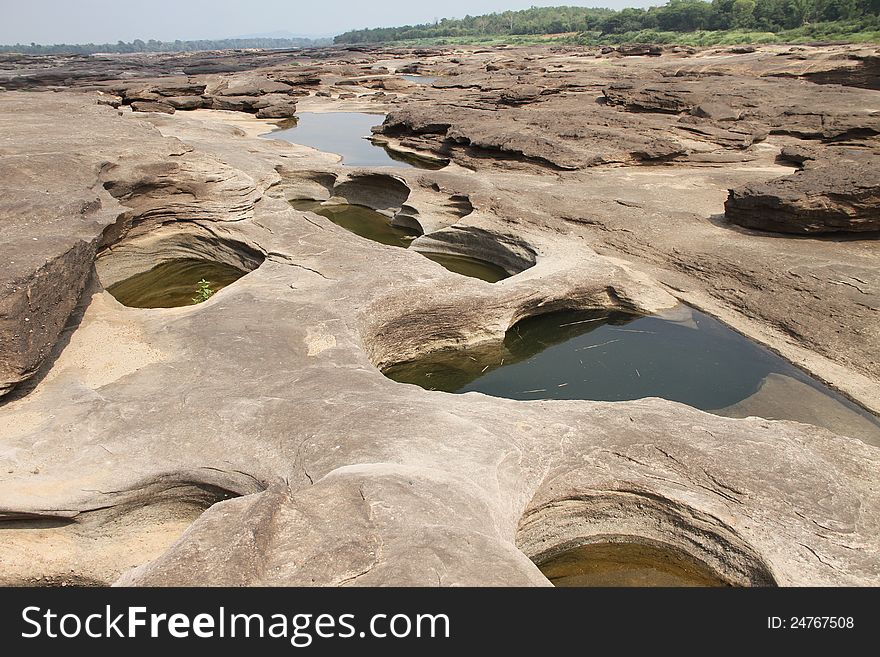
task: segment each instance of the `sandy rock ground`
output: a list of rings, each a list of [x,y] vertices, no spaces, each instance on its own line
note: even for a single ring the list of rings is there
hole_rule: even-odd
[[[817,410],[809,424],[762,419],[766,400],[804,395],[787,381],[768,380],[759,393],[722,417],[660,399],[619,402],[505,400],[474,393],[453,395],[392,382],[377,369],[436,350],[492,343],[523,318],[558,309],[598,308],[681,314],[680,301],[699,308],[791,360],[868,409],[880,412],[880,264],[876,231],[876,168],[856,165],[876,159],[880,96],[865,73],[877,54],[871,48],[843,46],[802,50],[768,47],[740,55],[720,50],[618,58],[576,48],[382,49],[77,59],[4,56],[0,63],[0,177],[0,279],[0,583],[186,585],[548,585],[535,563],[578,545],[609,540],[662,544],[699,560],[732,585],[878,585],[878,447],[833,410]],[[368,111],[388,147],[450,162],[440,170],[347,167],[335,155],[260,136],[295,111]],[[234,265],[250,273],[198,306],[143,310],[122,306],[103,288],[174,257],[201,257]],[[425,233],[406,251],[364,240],[287,201],[330,198],[366,205]],[[417,253],[420,248],[463,253],[493,261],[516,275],[495,284],[455,275]],[[430,86],[406,82],[397,70],[440,77]],[[160,104],[160,112],[132,111],[138,102]]]

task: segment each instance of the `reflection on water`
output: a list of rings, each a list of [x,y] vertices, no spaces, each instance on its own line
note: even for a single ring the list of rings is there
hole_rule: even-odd
[[[342,164],[350,166],[410,166],[420,168],[438,168],[437,162],[396,154],[392,157],[387,150],[380,145],[371,143],[372,127],[381,124],[385,115],[356,112],[333,112],[319,113],[299,112],[292,126],[271,132],[266,137],[273,139],[280,139],[342,156]]]
[[[313,212],[327,218],[336,224],[361,237],[387,245],[408,248],[420,232],[414,229],[393,225],[388,217],[368,207],[351,204],[325,204],[321,201],[305,200],[292,200],[290,205],[299,210]],[[467,256],[431,253],[421,254],[452,272],[493,283],[509,277],[505,270],[491,263]]]
[[[565,552],[539,564],[539,568],[555,587],[720,587],[728,585],[703,564],[673,549],[632,543],[603,543],[582,546]]]
[[[370,208],[352,204],[333,204],[323,205],[319,202],[313,201],[291,201],[292,205],[297,209],[316,213],[327,218],[338,225],[361,237],[392,246],[407,248],[414,239],[419,236],[419,232],[408,228],[393,226],[387,217]]]
[[[874,416],[773,353],[706,315],[692,310],[690,322],[684,323],[657,316],[640,316],[616,312],[588,311],[554,313],[524,320],[508,331],[503,342],[469,349],[428,354],[424,358],[386,368],[385,374],[396,381],[415,384],[427,389],[458,393],[477,391],[494,396],[523,400],[546,399],[579,399],[617,401],[653,397],[675,400],[709,412],[734,406],[758,392],[770,374],[792,378],[847,416],[858,416],[859,421],[880,432],[880,423]],[[762,418],[816,422],[815,399],[800,403],[787,397],[783,400],[762,399]],[[827,427],[851,436],[841,424]],[[872,443],[860,434],[854,436]]]
[[[417,84],[430,85],[439,78],[436,76],[428,76],[420,75],[407,74],[399,76],[406,80]]]
[[[488,262],[467,256],[433,253],[421,253],[427,258],[441,265],[448,270],[462,275],[480,279],[490,283],[494,283],[509,277],[507,271],[500,267]]]
[[[123,305],[140,308],[166,308],[193,305],[199,282],[204,279],[209,282],[209,288],[215,292],[237,280],[247,272],[223,263],[198,259],[175,259],[163,263],[146,272],[138,274],[108,287],[107,291],[115,297]]]

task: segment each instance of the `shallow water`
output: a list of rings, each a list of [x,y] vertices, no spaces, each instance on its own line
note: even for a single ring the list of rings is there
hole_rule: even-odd
[[[382,123],[385,115],[354,112],[338,112],[316,113],[302,112],[297,114],[297,120],[294,126],[274,131],[265,136],[272,139],[280,139],[314,148],[321,151],[342,155],[342,164],[350,166],[406,166],[418,168],[437,168],[436,164],[421,166],[418,159],[410,158],[396,154],[393,158],[385,148],[370,141],[372,134],[371,128]]]
[[[414,230],[392,225],[389,218],[368,207],[350,204],[339,204],[323,205],[319,202],[313,201],[291,201],[292,205],[297,209],[316,213],[327,218],[336,224],[361,237],[392,246],[407,248],[420,233]]]
[[[110,286],[106,289],[123,305],[140,308],[166,308],[193,305],[199,281],[203,279],[208,281],[212,290],[216,292],[242,277],[246,272],[227,264],[198,259],[174,259],[161,264],[146,272],[136,275]]]
[[[474,258],[459,255],[432,253],[421,253],[427,258],[441,265],[448,270],[462,275],[483,280],[490,283],[494,283],[511,276],[503,268],[488,262]]]
[[[433,354],[419,360],[390,367],[384,373],[397,382],[412,383],[428,389],[459,393],[477,391],[494,396],[523,400],[550,399],[577,399],[617,401],[656,397],[678,401],[709,412],[734,406],[758,392],[769,375],[780,375],[805,385],[844,413],[857,416],[870,427],[880,428],[877,418],[775,354],[705,314],[691,310],[691,319],[684,322],[659,317],[600,311],[554,313],[524,320],[507,332],[504,342],[473,349]],[[814,401],[800,406],[786,398],[784,403],[763,403],[762,417],[815,423]]]
[[[631,543],[603,543],[583,546],[569,550],[539,565],[540,570],[556,587],[720,587],[728,585],[704,565],[672,549]]]
[[[400,75],[401,78],[417,84],[430,85],[439,78],[436,76],[428,76],[408,74]]]
[[[313,212],[329,219],[338,225],[361,237],[392,246],[408,248],[420,232],[412,229],[392,225],[389,218],[370,208],[351,204],[334,204],[324,205],[321,201],[305,200],[292,200],[290,205],[299,210]],[[452,272],[493,283],[510,276],[505,270],[491,263],[466,256],[420,252],[421,254]]]

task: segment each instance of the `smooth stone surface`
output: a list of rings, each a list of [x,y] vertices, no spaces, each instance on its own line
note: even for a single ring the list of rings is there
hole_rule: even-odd
[[[873,97],[850,87],[811,85],[791,77],[857,67],[859,47],[810,48],[793,56],[769,46],[751,54],[712,53],[619,59],[547,48],[326,51],[75,58],[4,57],[3,86],[75,86],[77,93],[3,93],[0,102],[4,234],[13,237],[4,254],[0,358],[12,354],[18,382],[35,372],[18,367],[27,359],[44,367],[0,407],[0,518],[17,524],[0,532],[2,582],[186,585],[550,585],[534,563],[567,546],[622,537],[672,546],[737,585],[878,585],[878,449],[816,426],[760,418],[728,419],[655,398],[624,402],[569,400],[513,401],[476,394],[450,395],[390,382],[376,368],[434,351],[501,341],[507,328],[533,314],[574,307],[657,313],[680,298],[717,316],[868,404],[877,403],[877,241],[817,240],[744,233],[721,218],[727,190],[793,173],[776,159],[784,147],[807,140],[821,152],[839,137],[870,150]],[[277,140],[259,139],[267,123],[239,112],[118,113],[84,86],[111,87],[180,70],[213,85],[224,74],[310,81],[319,94],[297,99],[303,110],[377,112],[418,108],[419,128],[432,129],[455,118],[453,129],[386,137],[395,146],[443,151],[455,161],[441,172],[400,169],[382,177],[339,165],[333,157]],[[260,254],[255,271],[201,305],[144,312],[124,308],[89,277],[98,246],[133,254],[141,239],[152,241],[131,263],[165,243],[153,236],[182,220],[204,255],[238,243]],[[333,195],[421,225],[426,244],[501,245],[517,275],[497,286],[455,275],[404,249],[381,247],[290,206],[287,199]],[[692,82],[725,107],[703,107],[712,119],[602,104],[602,90],[615,82]],[[382,95],[361,84],[355,98],[340,100],[335,81],[380,77],[362,68],[393,60],[403,65],[430,58],[431,72],[458,73],[434,84]],[[735,122],[721,119],[746,108],[729,94],[742,91],[760,110]],[[212,97],[251,111],[267,95]],[[559,157],[562,171],[529,155]],[[305,179],[318,193],[297,191]]]

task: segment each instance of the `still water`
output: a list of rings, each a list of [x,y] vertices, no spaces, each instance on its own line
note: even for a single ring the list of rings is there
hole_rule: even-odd
[[[436,76],[430,76],[416,75],[407,74],[399,76],[403,79],[417,84],[430,85],[439,78]]]
[[[194,305],[199,281],[208,280],[210,289],[216,292],[242,277],[246,272],[227,264],[199,259],[175,259],[163,263],[146,272],[141,273],[119,282],[106,289],[123,305],[140,308],[165,308]]]
[[[446,165],[429,159],[395,153],[393,154],[381,145],[372,143],[369,139],[372,135],[371,128],[382,123],[385,115],[354,112],[338,112],[316,113],[302,112],[297,114],[295,125],[271,132],[266,137],[273,139],[280,139],[317,149],[323,152],[333,153],[343,156],[342,164],[350,166],[389,166],[435,169]]]
[[[319,201],[303,200],[295,200],[290,202],[295,209],[313,212],[327,218],[336,224],[361,237],[392,246],[408,248],[414,239],[421,234],[416,230],[392,225],[389,218],[367,207],[350,204],[323,204]],[[421,253],[427,258],[441,265],[449,271],[493,283],[509,277],[505,270],[489,262],[465,256],[431,253]]]
[[[421,359],[393,366],[383,371],[390,379],[434,390],[458,393],[473,391],[517,400],[568,399],[618,401],[657,396],[720,414],[743,417],[739,404],[748,399],[745,410],[760,400],[760,417],[795,420],[815,424],[880,445],[880,420],[785,360],[703,313],[690,309],[684,320],[601,311],[554,313],[524,320],[508,331],[503,342],[476,348],[430,354]]]
[[[392,225],[389,218],[370,208],[352,204],[336,204],[322,205],[320,201],[292,201],[291,204],[298,210],[309,211],[327,218],[338,225],[361,237],[387,245],[407,248],[414,239],[420,235],[418,231]]]

